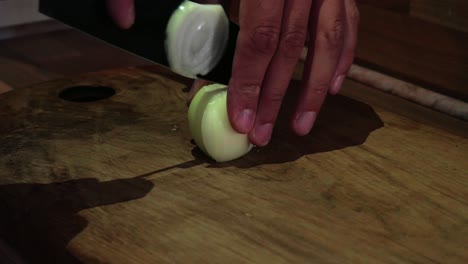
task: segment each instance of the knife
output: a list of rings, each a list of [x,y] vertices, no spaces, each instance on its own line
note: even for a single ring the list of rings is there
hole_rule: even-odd
[[[39,0],[39,12],[51,18],[93,37],[157,64],[164,66],[181,75],[191,78],[199,78],[218,83],[227,84],[231,76],[232,66],[237,38],[239,31],[239,26],[228,19],[224,11],[225,21],[217,17],[203,20],[199,18],[209,18],[206,12],[189,16],[185,16],[189,11],[198,8],[205,11],[199,5],[209,6],[186,0],[135,0],[135,21],[131,29],[121,29],[116,25],[108,14],[104,0]],[[211,36],[217,34],[219,41],[209,38],[205,40],[200,32],[213,30]],[[195,52],[199,50],[205,50],[206,54]],[[220,50],[215,54],[209,53],[214,50]],[[198,70],[201,66],[205,67],[204,71]],[[206,67],[207,61],[211,63],[210,67]],[[208,5],[213,8],[217,5]],[[180,26],[185,24],[185,28]],[[192,37],[187,39],[183,37]]]

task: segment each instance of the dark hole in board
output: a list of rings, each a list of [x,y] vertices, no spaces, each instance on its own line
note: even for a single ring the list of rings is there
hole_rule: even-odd
[[[104,86],[75,86],[67,88],[60,93],[59,97],[64,100],[74,102],[92,102],[102,100],[112,96],[117,92],[112,88]]]

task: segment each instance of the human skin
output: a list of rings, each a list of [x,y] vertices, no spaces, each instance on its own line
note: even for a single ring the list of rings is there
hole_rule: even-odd
[[[355,0],[233,0],[238,3],[240,32],[238,37],[231,78],[228,85],[227,106],[229,118],[233,128],[240,133],[249,134],[250,141],[257,146],[264,146],[268,144],[284,97],[307,38],[309,51],[306,58],[302,81],[301,93],[291,120],[291,127],[297,135],[304,136],[310,132],[327,95],[338,93],[353,62],[357,39],[359,15]],[[131,27],[135,18],[134,0],[107,0],[108,10],[117,25],[125,29]],[[202,80],[194,82],[194,91],[208,82]],[[232,8],[233,4],[226,0],[222,3]],[[196,1],[210,4],[216,1]]]

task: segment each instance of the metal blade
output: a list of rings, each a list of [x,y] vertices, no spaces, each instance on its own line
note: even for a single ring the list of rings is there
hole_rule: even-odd
[[[135,11],[136,15],[135,22],[130,29],[119,29],[111,19],[107,12],[104,0],[40,0],[39,9],[41,13],[98,39],[155,63],[162,65],[169,68],[169,64],[165,51],[166,28],[172,14],[184,0],[135,0]],[[223,56],[221,60],[218,64],[209,74],[198,77],[211,81],[224,84],[228,83],[231,75],[232,65],[239,27],[235,23],[230,22],[229,38],[227,46]]]

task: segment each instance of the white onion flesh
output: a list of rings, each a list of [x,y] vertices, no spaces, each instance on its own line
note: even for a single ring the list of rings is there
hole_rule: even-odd
[[[175,72],[183,76],[190,78],[195,78],[199,75],[206,75],[216,67],[223,55],[229,36],[229,21],[222,6],[218,4],[200,4],[189,1],[184,1],[172,15],[167,26],[166,33],[166,52],[170,68]]]
[[[249,142],[248,135],[236,132],[232,127],[229,120],[227,110],[227,86],[219,84],[213,84],[205,86],[197,92],[192,101],[189,108],[188,115],[189,127],[193,138],[198,147],[207,155],[218,162],[225,162],[240,158],[249,152],[254,146]]]

